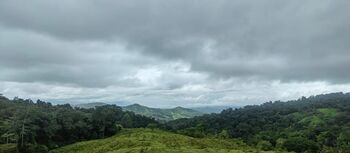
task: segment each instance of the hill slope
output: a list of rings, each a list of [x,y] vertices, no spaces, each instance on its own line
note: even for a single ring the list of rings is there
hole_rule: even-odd
[[[309,98],[303,97],[297,100],[285,102],[278,101],[274,102],[268,102],[261,105],[249,106],[237,109],[228,109],[223,111],[219,114],[209,114],[189,119],[181,119],[173,121],[167,123],[173,130],[186,135],[198,137],[202,137],[209,134],[215,135],[226,129],[229,137],[235,138],[239,138],[252,145],[257,145],[268,142],[273,147],[298,152],[309,152],[313,153],[324,152],[337,152],[350,153],[350,93],[345,94],[341,93],[333,93],[324,95],[310,96]]]
[[[256,150],[247,146],[242,142],[237,140],[229,139],[231,140],[216,139],[202,138],[204,139],[195,138],[163,131],[159,130],[143,129],[125,129],[118,134],[112,137],[104,139],[82,142],[66,146],[50,152],[51,153],[98,153],[96,152],[110,153],[178,153],[232,153],[255,152]]]
[[[68,104],[60,105],[56,105],[38,100],[34,103],[30,98],[26,100],[18,98],[11,100],[0,95],[0,153],[5,152],[7,153],[16,148],[14,143],[19,143],[22,145],[18,145],[18,152],[25,153],[44,153],[48,150],[76,142],[86,140],[104,138],[115,135],[121,128],[121,126],[127,128],[138,128],[150,125],[155,126],[159,124],[153,119],[140,115],[137,115],[132,112],[123,112],[121,107],[113,105],[109,105],[98,107],[95,109],[77,109],[73,108]]]
[[[124,110],[131,111],[137,114],[143,115],[148,117],[152,117],[158,120],[167,121],[173,120],[181,118],[189,118],[202,115],[202,113],[191,109],[181,107],[171,108],[173,109],[168,109],[152,108],[144,106],[138,104],[135,104],[131,105],[123,107]]]

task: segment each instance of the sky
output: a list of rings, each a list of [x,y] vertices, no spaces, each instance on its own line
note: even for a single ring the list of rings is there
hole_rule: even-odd
[[[94,102],[102,102],[122,105],[137,103],[153,107],[170,107],[181,106],[188,107],[224,105],[239,106],[262,103],[268,101],[296,99],[300,97],[333,92],[350,92],[350,1],[346,0],[258,0],[149,0],[145,1],[135,0],[62,0],[58,1],[44,0],[19,1],[9,0],[0,0],[0,93],[10,98],[15,97],[46,100],[57,104],[64,103],[72,104]]]

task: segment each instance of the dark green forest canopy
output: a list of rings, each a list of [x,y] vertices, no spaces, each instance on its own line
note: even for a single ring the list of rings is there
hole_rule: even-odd
[[[0,134],[1,136],[0,143],[5,144],[16,143],[20,152],[45,152],[51,149],[79,141],[102,138],[108,137],[113,135],[120,131],[122,127],[129,128],[134,128],[145,127],[151,124],[159,124],[155,120],[147,117],[135,114],[131,112],[123,112],[121,107],[113,105],[100,106],[95,109],[87,109],[73,108],[68,104],[54,106],[50,103],[39,100],[35,103],[29,99],[26,100],[18,98],[10,100],[2,96],[0,98]]]
[[[197,137],[203,137],[219,135],[223,133],[232,138],[240,138],[249,144],[254,145],[258,145],[268,142],[272,147],[284,149],[291,151],[302,152],[306,151],[311,152],[317,152],[331,150],[330,152],[350,152],[350,93],[345,94],[341,93],[333,93],[322,95],[312,96],[308,98],[303,97],[297,100],[283,102],[279,101],[273,102],[268,102],[261,105],[247,106],[243,108],[233,109],[227,109],[218,114],[211,114],[189,119],[181,119],[173,121],[167,123],[168,129],[186,135]]]

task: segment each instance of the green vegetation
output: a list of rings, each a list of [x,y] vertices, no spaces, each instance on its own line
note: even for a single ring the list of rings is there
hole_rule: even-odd
[[[17,152],[16,145],[17,144],[10,143],[8,144],[0,144],[0,153],[16,153]]]
[[[338,115],[338,113],[337,109],[331,108],[322,108],[318,109],[314,110],[316,111],[308,112],[298,112],[299,118],[301,117],[301,119],[298,123],[300,124],[307,125],[310,127],[315,127],[319,126],[323,124],[325,124],[330,120],[334,118]]]
[[[202,106],[198,107],[192,107],[190,108],[199,112],[201,112],[205,114],[216,113],[220,113],[222,110],[230,108],[239,108],[239,106]]]
[[[119,153],[240,153],[257,152],[257,150],[248,146],[239,140],[231,139],[202,138],[194,138],[187,136],[172,133],[154,129],[155,130],[147,129],[125,129],[116,135],[105,139],[95,140],[82,142],[70,145],[52,151],[49,153]],[[273,153],[272,151],[269,153]]]
[[[265,151],[276,152],[317,153],[350,153],[350,94],[334,93],[325,95],[312,96],[308,98],[303,97],[297,100],[285,102],[268,102],[261,105],[248,106],[236,109],[227,109],[218,114],[207,114],[190,118],[183,118],[167,122],[160,123],[155,120],[129,111],[123,112],[121,107],[110,105],[101,106],[91,109],[72,108],[69,104],[55,106],[39,100],[35,103],[28,99],[24,100],[17,98],[10,100],[0,95],[0,152],[41,153],[47,153],[50,149],[52,153],[71,152],[93,153],[98,152],[122,153],[127,152],[158,153],[199,152],[218,153],[235,152],[261,152]],[[183,110],[183,108],[175,108],[175,110]],[[141,109],[146,108],[135,106]]]
[[[108,104],[100,102],[96,102],[92,103],[86,103],[74,105],[74,107],[83,108],[87,109],[94,108],[101,106],[103,106],[108,105]]]
[[[39,100],[35,103],[29,99],[26,100],[18,98],[10,100],[0,95],[0,145],[0,151],[7,152],[13,151],[13,150],[25,153],[44,153],[51,149],[57,148],[61,146],[80,141],[109,137],[117,133],[123,127],[131,128],[146,127],[152,123],[154,127],[159,125],[155,120],[129,112],[123,112],[121,107],[113,105],[100,106],[95,109],[74,109],[68,104],[54,106],[50,104]]]
[[[303,152],[316,153],[332,153],[337,152],[346,153],[350,153],[350,93],[345,94],[341,93],[333,93],[324,95],[312,96],[308,98],[303,97],[297,100],[285,102],[275,101],[277,102],[269,102],[256,106],[247,106],[243,108],[235,109],[228,109],[223,111],[219,114],[209,114],[189,119],[181,119],[173,121],[167,123],[168,130],[182,134],[197,137],[204,137],[221,135],[223,130],[227,131],[227,137],[232,138],[239,138],[251,146],[256,146],[263,150],[284,150],[293,151],[299,153]]]
[[[123,107],[124,110],[131,111],[137,114],[143,115],[145,116],[154,118],[160,121],[168,121],[183,118],[189,118],[202,115],[202,113],[191,109],[180,107],[169,109],[151,108],[137,104],[132,104],[134,105],[131,105]]]
[[[202,113],[198,111],[186,108],[180,107],[178,107],[170,109],[150,108],[150,107],[143,106],[139,104],[132,104],[134,105],[130,105],[123,107],[122,106],[123,110],[134,112],[134,113],[142,115],[153,118],[160,121],[168,121],[183,118],[189,118],[202,115],[204,113]],[[92,103],[78,104],[73,107],[75,107],[88,109],[92,108],[96,108],[96,107],[108,105],[109,104],[98,102],[94,102],[96,103]]]

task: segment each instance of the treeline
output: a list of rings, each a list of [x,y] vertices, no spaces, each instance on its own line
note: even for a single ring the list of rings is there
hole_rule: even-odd
[[[33,100],[16,98],[10,100],[0,95],[0,144],[16,144],[17,146],[16,152],[35,153],[47,152],[48,150],[79,141],[102,138],[114,135],[123,127],[128,128],[132,128],[145,127],[151,125],[156,126],[158,123],[153,119],[130,112],[123,112],[121,107],[113,105],[109,105],[98,107],[95,109],[88,109],[72,108],[69,104],[59,105],[53,105],[50,103],[38,100],[34,103]]]
[[[278,101],[274,102],[268,102],[258,106],[247,106],[243,108],[235,109],[228,109],[223,111],[219,114],[211,114],[189,119],[181,119],[166,123],[168,130],[187,135],[197,137],[206,137],[211,136],[227,138],[240,138],[250,145],[254,145],[263,150],[283,150],[292,151],[300,153],[303,152],[316,153],[320,152],[329,153],[350,153],[350,94],[336,93],[314,96],[307,98],[303,97],[297,100],[285,102]]]

